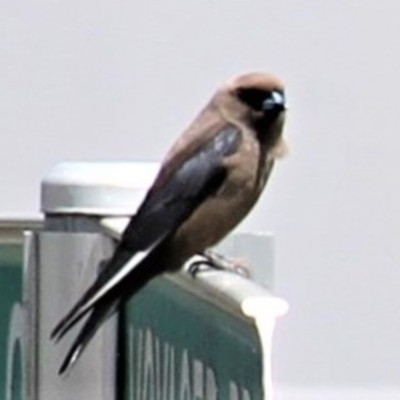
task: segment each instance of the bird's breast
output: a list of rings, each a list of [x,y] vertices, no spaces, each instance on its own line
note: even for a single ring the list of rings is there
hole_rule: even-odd
[[[266,158],[256,140],[245,135],[238,151],[224,160],[224,165],[227,171],[227,177],[218,192],[211,196],[197,208],[184,224],[179,228],[174,237],[174,242],[179,250],[184,249],[190,256],[216,244],[241,222],[255,204],[269,175],[262,171],[269,169],[266,166]]]

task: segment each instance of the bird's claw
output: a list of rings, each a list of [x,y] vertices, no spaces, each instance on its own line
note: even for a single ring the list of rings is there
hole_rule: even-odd
[[[197,274],[208,269],[212,269],[216,267],[215,266],[211,264],[209,260],[205,259],[201,259],[203,260],[197,260],[192,262],[188,267],[188,273],[194,278],[195,278]]]
[[[244,260],[238,259],[231,259],[209,250],[207,250],[201,254],[202,258],[201,260],[196,260],[191,263],[188,268],[188,272],[194,277],[200,272],[206,271],[210,269],[229,271],[243,276],[249,279],[250,275],[250,269],[248,265]]]

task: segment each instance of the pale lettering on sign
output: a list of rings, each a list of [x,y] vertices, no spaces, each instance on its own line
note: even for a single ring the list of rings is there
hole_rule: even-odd
[[[192,356],[187,348],[180,349],[156,336],[151,329],[137,329],[129,325],[129,384],[132,400],[217,400],[219,389],[217,385],[218,380],[214,369],[206,365],[199,359]],[[249,389],[239,386],[233,379],[229,383],[229,400],[251,400]]]

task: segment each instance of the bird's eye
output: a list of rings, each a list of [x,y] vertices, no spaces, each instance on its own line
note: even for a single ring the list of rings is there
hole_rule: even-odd
[[[258,89],[250,88],[252,89],[239,89],[237,92],[237,96],[239,100],[251,108],[256,111],[270,112],[271,111],[281,111],[285,109],[285,99],[283,93],[279,91],[269,91]]]
[[[239,100],[253,109],[257,111],[262,111],[263,103],[266,99],[270,97],[270,92],[258,89],[239,89],[237,93]]]

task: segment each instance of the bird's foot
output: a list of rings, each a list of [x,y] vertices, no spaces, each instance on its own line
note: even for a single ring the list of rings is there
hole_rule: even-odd
[[[199,255],[204,258],[201,260],[197,260],[190,264],[188,271],[194,277],[200,272],[212,269],[228,271],[236,273],[248,278],[251,276],[250,272],[250,268],[248,264],[245,260],[241,259],[232,259],[227,257],[208,249]]]

